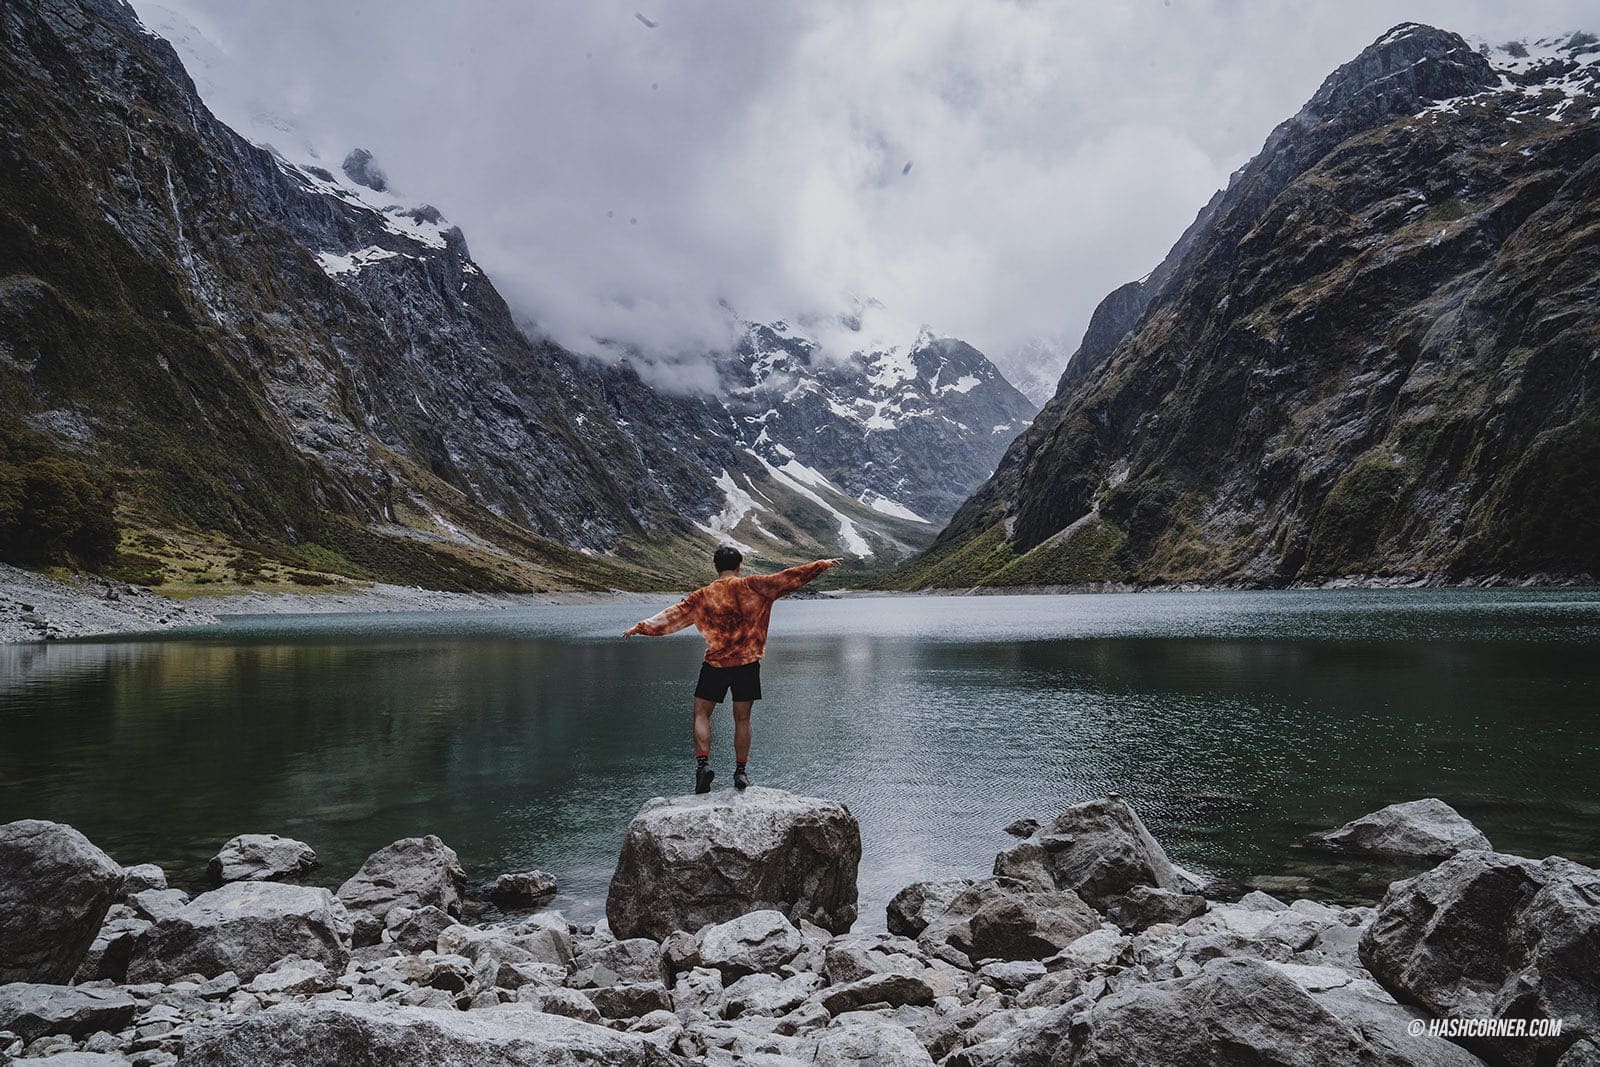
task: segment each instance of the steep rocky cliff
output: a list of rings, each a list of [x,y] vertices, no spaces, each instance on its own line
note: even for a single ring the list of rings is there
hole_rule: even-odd
[[[396,198],[370,155],[355,152],[338,171],[294,163],[247,142],[209,114],[173,50],[118,0],[25,0],[0,12],[0,414],[22,437],[0,441],[0,467],[15,453],[111,473],[125,529],[118,567],[147,581],[246,583],[358,575],[457,589],[678,584],[701,573],[702,548],[738,530],[743,498],[754,492],[771,512],[751,547],[768,560],[848,552],[889,561],[927,543],[935,526],[920,519],[946,516],[995,461],[1009,435],[961,419],[1023,422],[1030,411],[979,354],[954,342],[923,342],[907,381],[874,379],[871,353],[796,376],[778,393],[777,379],[759,372],[762,330],[723,363],[732,378],[723,397],[651,389],[628,365],[595,362],[524,335],[457,230],[435,209]],[[954,415],[926,434],[909,414],[890,431],[863,420],[786,446],[818,468],[785,472],[783,424],[853,384],[887,408],[934,399]],[[948,361],[947,383],[929,395],[920,368]],[[764,439],[758,424],[775,403],[783,412]],[[917,455],[913,472],[890,476],[902,453]]]
[[[925,555],[894,579],[907,587],[1188,582],[1275,585],[1346,577],[1443,581],[1583,578],[1600,574],[1600,41],[1591,35],[1475,48],[1454,33],[1404,23],[1334,73],[1212,200],[1149,279],[1116,289],[1101,306],[1053,398]]]

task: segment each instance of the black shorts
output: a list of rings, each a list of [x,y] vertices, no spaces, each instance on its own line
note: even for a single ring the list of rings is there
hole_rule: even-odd
[[[720,704],[731,688],[732,699],[736,702],[760,700],[762,696],[760,681],[760,661],[731,667],[716,667],[703,662],[694,697]]]

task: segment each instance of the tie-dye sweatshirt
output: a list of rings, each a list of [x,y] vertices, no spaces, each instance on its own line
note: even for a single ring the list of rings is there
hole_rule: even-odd
[[[658,614],[635,625],[636,632],[651,636],[663,636],[695,624],[707,643],[705,662],[714,667],[740,666],[762,659],[773,601],[804,585],[829,567],[828,561],[815,561],[768,575],[721,578],[695,591]]]

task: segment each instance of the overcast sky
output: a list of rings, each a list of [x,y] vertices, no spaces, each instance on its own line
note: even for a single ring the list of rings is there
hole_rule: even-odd
[[[1493,40],[1543,36],[1595,22],[1593,0],[1287,3],[1280,0],[1149,0],[1094,4],[1016,0],[796,0],[569,0],[134,0],[147,25],[172,36],[213,111],[253,139],[334,168],[352,146],[371,148],[400,196],[433,203],[464,229],[473,252],[520,314],[571,347],[596,352],[598,340],[635,345],[672,361],[727,342],[726,304],[754,320],[835,314],[859,296],[880,300],[879,332],[911,332],[921,323],[979,346],[1017,380],[1052,381],[1099,299],[1114,286],[1149,272],[1202,205],[1331,71],[1400,20],[1418,20]]]

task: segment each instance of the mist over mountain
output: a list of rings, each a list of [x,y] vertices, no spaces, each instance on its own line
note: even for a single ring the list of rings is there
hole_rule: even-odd
[[[612,358],[627,348],[649,353],[653,380],[705,384],[705,355],[738,341],[738,320],[764,322],[835,316],[855,297],[878,299],[906,341],[925,324],[974,345],[1039,404],[1047,399],[1101,295],[1151,271],[1202,205],[1334,68],[1403,17],[1503,41],[1585,25],[1587,5],[1571,0],[1518,4],[1370,0],[1312,5],[1190,3],[1115,5],[1016,4],[1010,0],[676,4],[653,11],[634,3],[534,4],[505,0],[451,6],[400,0],[376,6],[289,0],[264,6],[223,0],[140,0],[145,23],[174,41],[211,109],[250,140],[334,170],[353,145],[373,150],[400,196],[446,206],[515,313],[567,349]]]

